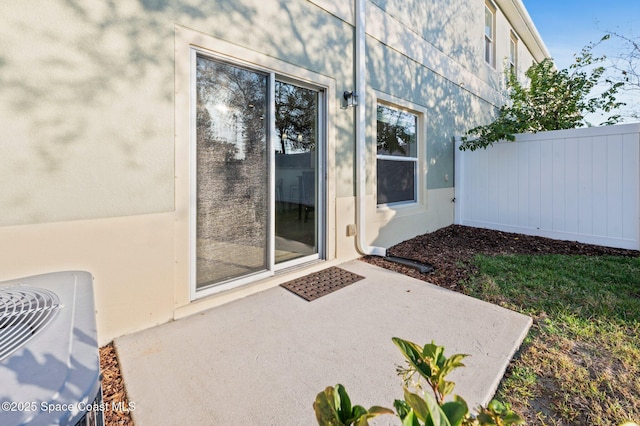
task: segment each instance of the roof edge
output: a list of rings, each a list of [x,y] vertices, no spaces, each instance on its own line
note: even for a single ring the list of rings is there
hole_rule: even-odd
[[[522,1],[523,0],[494,0],[506,17],[520,38],[528,48],[536,61],[539,62],[547,58],[552,58],[542,38]]]

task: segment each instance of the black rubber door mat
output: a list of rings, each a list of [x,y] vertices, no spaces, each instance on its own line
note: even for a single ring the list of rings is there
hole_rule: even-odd
[[[308,301],[311,301],[345,287],[364,278],[363,276],[358,275],[337,267],[331,267],[326,269],[282,284],[280,286],[286,289]]]

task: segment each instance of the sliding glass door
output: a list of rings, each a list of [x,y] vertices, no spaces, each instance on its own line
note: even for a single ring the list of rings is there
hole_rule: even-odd
[[[267,150],[268,126],[267,116],[269,79],[267,75],[218,62],[198,56],[196,70],[196,138],[197,184],[196,227],[197,253],[196,272],[198,288],[267,269],[269,264],[268,242],[269,220],[269,158]]]
[[[318,106],[320,95],[318,91],[301,87],[281,81],[276,81],[275,92],[276,125],[275,164],[276,203],[275,214],[275,263],[280,263],[318,253],[318,195],[318,166],[317,145],[319,136],[318,127]]]
[[[194,254],[195,288],[199,290],[270,273],[279,268],[319,258],[322,216],[322,156],[319,149],[323,145],[321,125],[323,94],[321,90],[278,78],[274,73],[251,69],[195,54],[195,61],[195,211],[191,218],[194,225]]]

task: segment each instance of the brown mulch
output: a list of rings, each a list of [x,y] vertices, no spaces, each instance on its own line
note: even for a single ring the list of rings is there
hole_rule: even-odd
[[[121,374],[117,357],[113,344],[109,344],[100,348],[100,363],[103,379],[102,383],[103,399],[106,408],[103,412],[106,426],[121,425],[133,426],[134,424],[129,411],[126,409],[130,406]]]
[[[388,249],[387,254],[391,256],[405,257],[428,263],[436,267],[432,273],[421,274],[415,269],[385,260],[379,257],[369,256],[362,258],[366,262],[407,275],[456,291],[461,291],[460,285],[475,271],[472,261],[476,254],[495,255],[524,254],[553,254],[599,256],[606,255],[639,257],[640,251],[619,249],[579,243],[574,241],[563,241],[546,238],[457,225],[451,225],[431,233],[421,235],[398,244]]]

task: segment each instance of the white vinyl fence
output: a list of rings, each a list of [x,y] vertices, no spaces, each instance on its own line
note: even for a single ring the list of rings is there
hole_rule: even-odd
[[[516,142],[502,142],[485,149],[463,152],[458,149],[460,142],[456,143],[455,166],[455,190],[456,196],[455,223],[465,225],[629,249],[640,249],[640,123],[556,131],[518,135]]]

